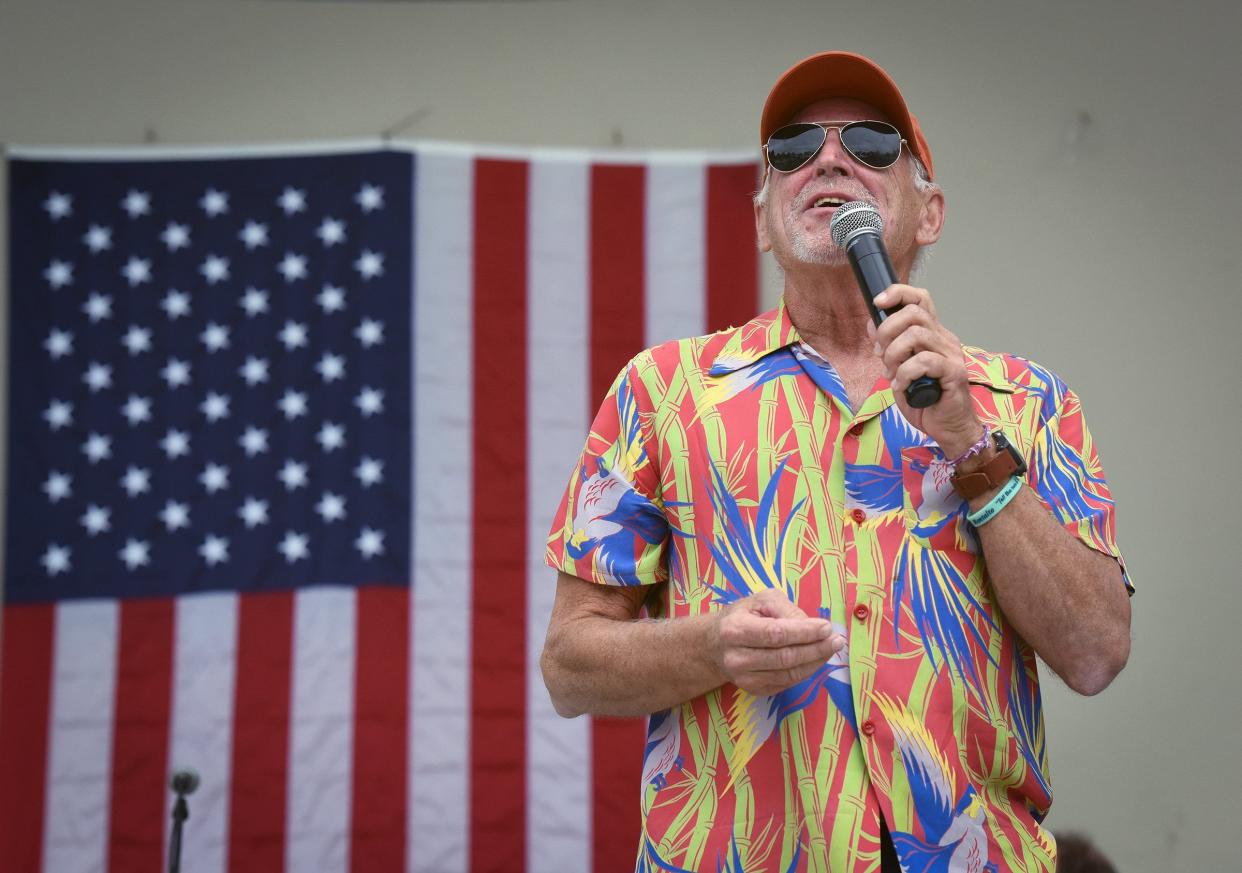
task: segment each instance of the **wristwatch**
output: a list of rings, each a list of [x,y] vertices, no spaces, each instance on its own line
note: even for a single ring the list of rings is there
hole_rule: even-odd
[[[998,429],[992,432],[993,443],[998,453],[980,469],[967,473],[954,472],[951,478],[952,487],[961,497],[968,500],[1001,486],[1013,476],[1020,476],[1026,473],[1028,466],[1015,447],[1008,441],[1003,432]]]

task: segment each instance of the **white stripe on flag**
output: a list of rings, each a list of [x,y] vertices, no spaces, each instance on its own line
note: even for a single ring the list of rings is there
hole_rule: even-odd
[[[588,374],[588,166],[577,161],[532,163],[530,179],[529,302],[528,317],[529,380],[528,497],[528,823],[527,870],[590,870],[590,719],[565,720],[555,715],[538,665],[556,587],[556,574],[542,563],[548,529],[590,422]]]
[[[300,590],[295,594],[292,650],[289,761],[285,858],[288,871],[314,870],[324,873],[347,873],[349,858],[350,813],[357,613],[356,588],[319,587]]]
[[[119,623],[119,608],[115,600],[67,602],[56,606],[44,837],[43,864],[45,871],[102,871],[107,867],[111,765]]]
[[[473,161],[461,155],[420,156],[415,166],[415,256],[413,387],[414,422],[412,619],[410,717],[408,867],[411,873],[453,873],[467,869],[469,810],[469,724],[471,603],[472,385],[471,373]]]
[[[705,265],[706,255],[705,216],[706,170],[700,163],[679,164],[655,163],[647,168],[645,206],[645,342],[649,347],[674,338],[697,336],[705,333],[706,311]]]
[[[182,841],[183,867],[199,873],[224,873],[227,868],[233,715],[237,648],[237,595],[231,592],[189,595],[175,599],[174,657],[169,746],[169,771],[188,767],[200,773],[200,786],[188,801],[193,823],[184,825]],[[169,790],[166,801],[164,854],[166,858],[174,796]]]

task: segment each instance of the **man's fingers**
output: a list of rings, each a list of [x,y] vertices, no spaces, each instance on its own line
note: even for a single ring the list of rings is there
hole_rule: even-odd
[[[762,648],[738,649],[733,657],[735,672],[755,673],[788,671],[803,667],[809,664],[821,665],[838,652],[845,644],[844,638],[836,633],[829,637],[812,643],[775,648]]]
[[[806,617],[790,618],[771,618],[744,613],[740,613],[722,627],[722,636],[725,643],[732,647],[757,648],[780,648],[788,646],[809,644],[827,638],[831,631],[831,626],[826,620]]]
[[[773,589],[769,589],[748,597],[746,605],[750,611],[762,616],[774,618],[798,618],[805,617],[806,613],[795,604],[782,592]]]

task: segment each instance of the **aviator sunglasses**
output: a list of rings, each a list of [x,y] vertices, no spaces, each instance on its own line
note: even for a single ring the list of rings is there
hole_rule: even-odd
[[[894,126],[885,122],[870,120],[861,120],[839,124],[815,122],[795,123],[784,126],[772,133],[764,147],[767,162],[774,170],[784,173],[794,172],[812,160],[826,141],[829,130],[838,130],[842,146],[857,161],[873,169],[885,169],[896,163],[905,140]]]

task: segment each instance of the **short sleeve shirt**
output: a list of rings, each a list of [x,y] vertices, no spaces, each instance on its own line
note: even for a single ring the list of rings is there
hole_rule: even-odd
[[[638,354],[617,377],[591,428],[550,532],[545,561],[560,571],[603,585],[659,585],[658,614],[673,618],[712,612],[768,587],[782,591],[808,615],[828,618],[849,644],[806,681],[764,698],[727,685],[650,717],[643,763],[639,870],[849,871],[877,868],[882,814],[906,870],[1053,870],[1056,845],[1040,824],[1052,800],[1036,660],[994,601],[977,532],[966,519],[967,505],[951,488],[949,463],[937,445],[905,420],[882,379],[856,413],[833,366],[802,342],[782,306],[734,330],[664,344]],[[1026,483],[1062,525],[1087,546],[1122,561],[1115,542],[1113,502],[1076,395],[1052,372],[1024,358],[964,349],[975,410],[984,423],[1003,432],[1029,462]]]

